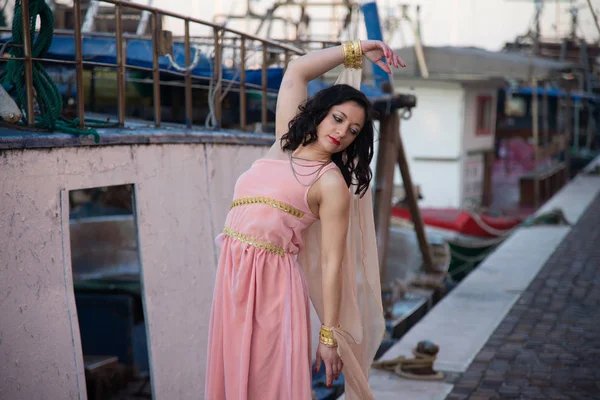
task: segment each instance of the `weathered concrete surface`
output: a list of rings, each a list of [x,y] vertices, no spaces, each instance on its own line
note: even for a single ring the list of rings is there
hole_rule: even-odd
[[[426,400],[437,400],[442,399],[450,393],[452,389],[452,384],[441,381],[430,382],[402,379],[393,374],[377,370],[372,370],[369,379],[369,383],[376,400],[411,400],[415,399]],[[342,396],[339,400],[344,400],[346,396]]]
[[[108,128],[98,129],[99,137],[99,142],[95,144],[93,135],[78,136],[71,134],[57,132],[50,134],[45,132],[25,131],[20,129],[4,128],[0,130],[0,150],[7,149],[54,149],[64,147],[93,147],[113,145],[179,144],[225,144],[263,146],[270,146],[274,140],[274,136],[270,134],[221,130],[217,131],[207,131],[202,127],[195,126],[191,129],[182,129],[181,125],[164,123],[158,129],[145,121],[137,122],[128,121],[126,128]],[[105,119],[106,115],[98,115],[97,119]]]
[[[232,195],[236,177],[266,151],[266,147],[207,144],[83,147],[31,150],[7,150],[0,154],[0,326],[0,399],[20,400],[41,399],[86,399],[82,359],[71,274],[67,190],[134,183],[136,190],[139,236],[154,391],[155,398],[197,399],[203,391],[207,332],[215,272],[214,236],[221,229]]]
[[[524,290],[550,256],[547,250],[555,248],[563,239],[569,228],[537,227],[532,229],[518,231],[502,245],[502,250],[494,253],[473,273],[437,305],[393,347],[384,355],[384,359],[390,359],[402,354],[411,356],[411,351],[421,339],[429,339],[440,345],[440,352],[435,365],[438,370],[460,372],[465,370],[504,316],[518,299],[522,290]]]
[[[452,385],[452,376],[464,373],[510,310],[547,262],[551,262],[554,252],[572,230],[570,226],[542,226],[530,228],[521,228],[505,242],[454,290],[435,307],[395,345],[381,359],[391,359],[399,355],[411,356],[411,350],[420,340],[431,339],[440,345],[440,352],[435,364],[437,370],[450,372],[447,384]],[[584,212],[595,200],[600,192],[600,175],[581,174],[554,196],[539,212],[543,212],[557,207],[563,210],[568,220],[572,223],[585,220]],[[401,378],[388,374],[396,386],[398,398],[409,398],[413,400],[429,399],[444,400],[447,395],[447,387],[439,383],[419,382],[422,392],[412,392],[411,386]],[[386,395],[384,391],[375,390],[375,397]],[[600,164],[600,156],[591,166]]]

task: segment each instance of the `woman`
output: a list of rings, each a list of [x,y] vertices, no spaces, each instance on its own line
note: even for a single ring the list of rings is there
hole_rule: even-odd
[[[346,397],[364,400],[372,397],[367,381],[368,369],[380,340],[383,326],[377,261],[373,255],[375,247],[373,231],[370,204],[369,183],[372,175],[369,166],[373,153],[373,124],[369,101],[359,90],[348,85],[335,85],[318,93],[307,101],[307,83],[344,62],[346,69],[360,75],[363,54],[387,72],[404,64],[387,45],[379,41],[353,41],[343,45],[309,53],[290,63],[284,76],[278,98],[276,117],[276,141],[264,158],[258,160],[237,180],[232,206],[222,235],[218,238],[222,247],[217,275],[210,326],[205,400],[255,399],[268,400],[311,400],[311,348],[309,294],[321,320],[320,342],[316,351],[316,371],[325,363],[328,387],[344,371],[347,384]]]

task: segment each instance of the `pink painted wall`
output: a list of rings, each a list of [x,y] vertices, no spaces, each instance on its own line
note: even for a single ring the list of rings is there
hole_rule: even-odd
[[[67,192],[74,189],[135,183],[140,243],[154,391],[157,399],[197,399],[202,397],[204,385],[206,342],[217,255],[213,239],[221,229],[232,197],[234,183],[238,176],[266,151],[266,147],[248,146],[187,144],[175,145],[114,146],[4,151],[0,157],[0,222],[3,228],[0,232],[0,399],[20,400],[43,399],[86,399],[79,334],[71,278]]]

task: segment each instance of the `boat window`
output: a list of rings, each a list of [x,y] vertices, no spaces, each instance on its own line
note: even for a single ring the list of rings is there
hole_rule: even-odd
[[[152,398],[150,367],[142,279],[136,218],[134,184],[76,190],[69,191],[70,215],[70,238],[73,281],[78,320],[80,331],[88,398],[109,399]]]
[[[476,134],[481,135],[490,134],[492,131],[492,96],[478,96],[477,99],[476,129]]]
[[[507,96],[505,102],[505,115],[511,117],[522,117],[526,116],[527,110],[527,105],[526,101],[523,97],[517,96]]]

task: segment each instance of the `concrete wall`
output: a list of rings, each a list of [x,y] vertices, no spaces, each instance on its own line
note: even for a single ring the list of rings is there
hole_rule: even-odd
[[[41,399],[86,399],[81,348],[73,290],[70,259],[68,190],[133,183],[136,189],[138,227],[154,392],[156,399],[199,399],[203,394],[208,324],[216,266],[216,250],[212,239],[221,230],[232,197],[235,178],[267,149],[253,146],[187,144],[179,145],[112,146],[3,151],[0,156],[0,222],[3,228],[0,232],[0,399],[20,400]]]

